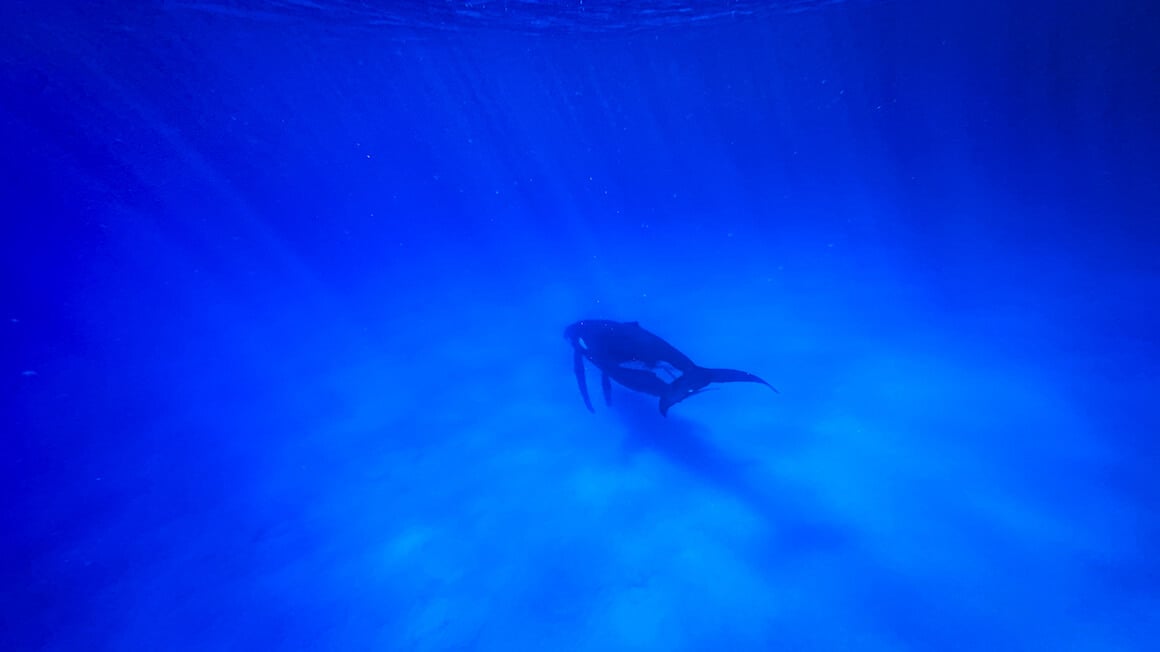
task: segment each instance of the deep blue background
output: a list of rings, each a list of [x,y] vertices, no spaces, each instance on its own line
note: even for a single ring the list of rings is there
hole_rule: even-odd
[[[180,649],[860,649],[1137,650],[1160,638],[1156,461],[1160,271],[1160,59],[1150,3],[926,3],[903,1],[784,5],[623,3],[454,5],[440,2],[312,7],[231,3],[78,4],[6,3],[0,13],[0,169],[3,441],[0,648],[17,650]],[[587,414],[576,393],[562,326],[583,316],[638,320],[706,365],[741,367],[771,379],[783,395],[733,386],[683,402],[663,421],[650,400],[618,392],[616,405]]]

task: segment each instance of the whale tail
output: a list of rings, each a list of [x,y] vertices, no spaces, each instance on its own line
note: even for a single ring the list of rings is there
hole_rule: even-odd
[[[777,389],[767,382],[754,374],[738,370],[730,369],[706,369],[710,377],[709,382],[714,383],[739,382],[751,382],[764,385],[772,390],[776,393],[780,393]]]
[[[777,389],[756,375],[743,371],[731,369],[718,369],[695,367],[685,372],[682,376],[672,383],[668,392],[660,397],[659,408],[662,416],[666,416],[669,409],[674,405],[690,397],[707,390],[709,385],[713,383],[744,382],[751,382],[765,385],[776,393],[780,393]]]

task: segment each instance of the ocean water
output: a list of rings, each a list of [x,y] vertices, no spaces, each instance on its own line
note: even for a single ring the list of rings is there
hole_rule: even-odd
[[[0,8],[0,391],[0,650],[197,650],[899,650],[1147,651],[1160,637],[1160,481],[1160,208],[1160,14],[1148,2],[506,0],[6,2]],[[639,322],[701,364],[755,372],[781,391],[734,383],[689,398],[661,417],[656,398],[616,387],[606,406],[590,366],[594,414],[578,394],[566,324],[592,318]]]

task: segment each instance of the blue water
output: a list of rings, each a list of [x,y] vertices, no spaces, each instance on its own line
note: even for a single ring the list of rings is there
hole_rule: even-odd
[[[401,2],[208,0],[141,3],[5,3],[0,10],[0,380],[3,438],[0,453],[0,650],[84,650],[1146,650],[1160,638],[1160,481],[1160,164],[1159,12],[1144,2],[614,1]],[[756,372],[781,390],[733,384],[686,399],[662,419],[655,399],[618,388],[590,414],[578,394],[563,326],[585,317],[637,321],[703,364]]]

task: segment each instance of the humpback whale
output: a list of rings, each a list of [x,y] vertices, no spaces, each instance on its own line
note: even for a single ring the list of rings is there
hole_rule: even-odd
[[[611,380],[629,389],[658,397],[660,412],[664,417],[673,405],[706,389],[710,383],[751,382],[762,384],[777,392],[776,388],[757,376],[744,371],[701,367],[666,341],[641,327],[638,322],[619,322],[607,320],[582,320],[565,327],[564,336],[574,348],[573,368],[585,406],[595,413],[588,391],[585,373],[585,360],[600,370],[602,389],[606,404],[611,405]]]

